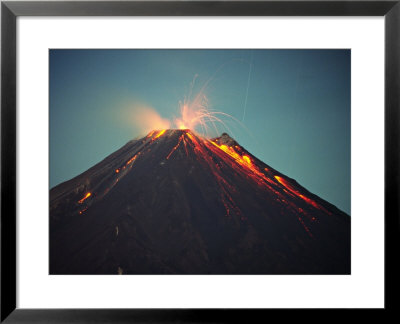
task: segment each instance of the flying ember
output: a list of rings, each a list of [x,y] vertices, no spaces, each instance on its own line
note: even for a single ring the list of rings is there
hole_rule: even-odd
[[[207,137],[208,137],[213,130],[216,134],[220,133],[217,126],[220,125],[229,132],[232,133],[225,120],[231,120],[240,124],[241,124],[238,120],[229,114],[211,109],[208,97],[206,96],[205,92],[212,78],[205,82],[199,92],[193,97],[192,96],[194,84],[197,77],[196,74],[191,84],[189,94],[183,101],[179,103],[180,111],[180,116],[174,119],[174,123],[177,128],[182,130],[186,129],[190,129]]]

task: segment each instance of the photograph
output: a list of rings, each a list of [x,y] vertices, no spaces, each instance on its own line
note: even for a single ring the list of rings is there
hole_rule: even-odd
[[[351,49],[77,49],[50,48],[49,54],[49,275],[351,275]]]

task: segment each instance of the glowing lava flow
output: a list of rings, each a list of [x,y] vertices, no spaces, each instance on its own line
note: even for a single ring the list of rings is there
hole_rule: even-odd
[[[115,168],[116,177],[109,187],[107,187],[104,191],[99,197],[99,198],[103,197],[122,179],[132,167],[137,158],[142,154],[141,150],[134,155],[126,161],[124,165],[116,169]],[[155,140],[163,135],[166,131],[167,130],[162,130],[158,131],[152,130],[146,137],[146,139],[150,139],[151,137],[151,141],[147,140],[147,145],[148,144],[152,144]],[[142,143],[146,142],[146,140],[145,141]]]
[[[151,131],[146,137],[147,138],[152,137],[155,132],[155,130]]]
[[[291,185],[288,181],[283,178],[279,176],[275,176],[275,179],[285,187],[291,192],[305,201],[309,204],[316,208],[324,211],[328,213],[328,214],[332,214],[313,200],[303,195]]]
[[[96,199],[100,199],[106,195],[127,173],[127,171],[131,169],[135,160],[141,155],[140,151],[126,161],[124,165],[116,169],[115,170],[115,177],[110,185],[106,188],[104,190],[101,194],[96,194]],[[167,130],[161,130],[159,131],[153,131],[149,133],[146,137],[152,139],[147,143],[149,144],[153,143],[156,139],[162,136]],[[87,199],[92,196],[92,192],[88,192],[83,198],[78,201],[79,204],[81,204]],[[89,207],[85,207],[85,208],[79,211],[79,214],[83,214]]]
[[[300,215],[301,214],[305,215],[313,221],[315,220],[315,218],[311,219],[307,213],[303,209],[296,206],[293,202],[286,200],[284,196],[276,189],[278,185],[265,174],[259,170],[257,166],[253,163],[248,155],[244,154],[240,154],[232,147],[222,144],[221,146],[213,141],[209,141],[212,145],[225,153],[230,156],[243,171],[251,178],[257,183],[261,186],[265,186],[271,191],[278,197],[277,201],[286,205],[290,209],[298,215],[298,219],[301,224],[310,237],[313,237],[312,233]],[[302,199],[306,198],[306,197],[298,193]],[[264,171],[269,172],[267,168]],[[292,193],[286,192],[290,195]],[[232,167],[236,167],[233,164]],[[220,156],[217,151],[216,153]]]
[[[141,155],[142,151],[140,151],[137,153],[128,160],[123,166],[116,169],[115,168],[116,178],[111,185],[107,188],[105,190],[101,197],[103,197],[127,174],[127,171],[131,169],[136,159]],[[151,140],[147,142],[147,144],[151,144],[157,139],[161,137],[167,131],[165,130],[166,129],[158,131],[154,130],[149,133],[146,137],[146,139],[152,138],[151,139]],[[143,143],[147,141],[145,139],[145,141]]]
[[[225,210],[225,215],[230,218],[236,215],[235,220],[246,220],[243,213],[234,200],[232,195],[238,194],[235,184],[229,179],[224,178],[224,168],[228,166],[233,168],[234,171],[244,176],[248,179],[252,179],[254,183],[264,190],[267,189],[269,193],[269,199],[273,199],[294,214],[307,233],[312,237],[311,231],[308,227],[309,221],[315,221],[315,217],[311,217],[304,209],[299,207],[291,198],[298,197],[314,207],[327,212],[325,209],[313,200],[306,197],[285,179],[279,176],[274,176],[273,171],[268,170],[268,168],[259,168],[256,161],[253,160],[251,156],[238,145],[229,146],[218,142],[218,140],[208,140],[194,134],[188,129],[184,129],[177,137],[177,142],[165,157],[166,161],[170,159],[181,145],[185,151],[186,156],[190,156],[189,149],[191,148],[199,160],[204,161],[209,167],[220,189],[219,193],[221,201]],[[143,147],[131,157],[121,166],[115,170],[114,178],[112,182],[102,195],[95,195],[99,199],[105,195],[125,176],[139,156],[151,150],[153,142],[165,134],[167,130],[151,131],[142,143]],[[93,194],[89,192],[78,202],[81,204]],[[168,136],[171,136],[173,131],[168,131]],[[87,207],[79,212],[81,215],[87,208]],[[306,219],[302,219],[305,215]]]
[[[179,146],[181,143],[183,139],[184,141],[184,135],[181,135],[178,142],[171,151],[166,158],[168,160],[172,154]]]
[[[236,162],[238,164],[248,170],[247,174],[255,181],[260,184],[264,184],[267,182],[272,185],[275,185],[274,182],[270,179],[254,165],[249,156],[245,154],[242,155],[235,151],[235,149],[224,144],[220,145],[212,141],[208,141],[213,145],[221,150],[233,158]],[[268,186],[270,190],[273,188]]]
[[[152,139],[154,140],[158,138],[163,135],[166,131],[167,130],[163,130],[159,131],[159,133]]]
[[[210,141],[213,145],[219,148],[229,155],[239,164],[251,170],[254,174],[256,176],[270,183],[270,184],[274,184],[272,180],[270,179],[253,164],[249,156],[245,155],[241,155],[235,151],[233,147],[229,147],[226,145],[219,145],[212,141]],[[309,204],[318,209],[323,210],[327,212],[324,208],[317,203],[311,199],[304,196],[297,190],[287,181],[281,177],[275,175],[275,179],[280,183],[292,193],[305,201]],[[264,170],[268,172],[267,168]]]
[[[126,166],[130,164],[134,161],[135,161],[138,156],[140,153],[139,153],[135,155],[131,158],[131,159],[127,161]]]
[[[197,157],[207,163],[217,182],[222,191],[221,194],[221,200],[224,206],[227,217],[231,218],[232,214],[236,214],[242,222],[247,219],[243,216],[241,210],[235,203],[229,191],[234,192],[237,190],[225,180],[221,175],[219,166],[215,163],[213,159],[209,153],[210,148],[208,143],[209,142],[205,140],[197,137],[190,133],[190,131],[186,131],[185,134],[188,140],[183,139],[184,144],[187,145],[192,146]]]
[[[190,94],[182,100],[184,101],[179,103],[180,109],[180,116],[173,121],[176,126],[180,130],[189,129],[199,131],[203,136],[207,136],[211,130],[219,133],[217,125],[221,125],[230,132],[231,131],[223,119],[229,120],[244,126],[241,122],[229,114],[219,111],[215,111],[209,107],[209,101],[205,93],[205,91],[210,80],[205,83],[204,85],[196,95],[192,97],[193,88],[195,79],[194,79],[191,85]]]
[[[77,202],[80,204],[81,204],[88,198],[92,195],[89,191],[82,199]]]
[[[154,142],[157,139],[163,135],[166,131],[165,129],[163,130],[158,131],[156,135],[155,136],[154,135],[155,131],[152,131],[152,132],[148,134],[146,138],[150,138],[151,136],[152,138],[151,139],[150,144]],[[154,136],[153,138],[152,136],[153,136]]]
[[[223,144],[222,145],[218,145],[218,144],[212,141],[209,142],[213,144],[213,145],[217,147],[229,155],[236,160],[236,162],[250,169],[258,174],[259,173],[260,173],[253,165],[250,158],[246,155],[241,155],[234,150],[234,148],[228,146]]]

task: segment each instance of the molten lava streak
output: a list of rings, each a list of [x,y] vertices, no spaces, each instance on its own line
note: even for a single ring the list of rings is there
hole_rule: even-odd
[[[154,135],[155,131],[152,131],[152,132],[148,134],[146,138],[148,138],[152,137],[150,143],[152,143],[157,139],[163,135],[166,131],[166,129],[163,130],[159,131],[158,131],[156,135],[153,138],[152,136]]]
[[[153,135],[155,131],[154,130],[152,131],[148,134],[146,138],[152,137],[152,135]]]
[[[212,140],[207,140],[193,133],[188,129],[184,129],[180,135],[178,141],[166,156],[166,160],[170,159],[180,146],[184,148],[186,155],[189,157],[188,148],[192,147],[194,152],[198,158],[207,163],[221,189],[220,194],[220,198],[224,207],[226,216],[230,218],[236,215],[238,220],[245,221],[246,219],[241,210],[232,197],[232,193],[238,192],[235,186],[230,180],[223,177],[222,169],[226,164],[230,166],[237,172],[245,175],[248,179],[252,179],[256,185],[266,189],[273,194],[271,197],[293,213],[304,228],[307,233],[312,237],[311,232],[307,225],[303,216],[308,217],[310,222],[315,221],[305,210],[301,208],[289,198],[287,200],[287,195],[300,198],[316,208],[323,210],[324,208],[312,200],[306,197],[302,194],[292,185],[286,180],[278,176],[273,177],[273,172],[265,168],[259,168],[256,162],[252,160],[251,156],[238,145],[232,146],[225,145]],[[116,174],[116,179],[112,185],[104,191],[104,195],[131,169],[133,163],[142,152],[138,152],[133,156],[123,166],[115,170]],[[143,143],[150,150],[153,142],[165,134],[166,130],[150,132]],[[92,195],[88,193],[78,202],[81,203],[86,199]],[[215,159],[215,153],[221,160]]]
[[[301,214],[308,216],[308,215],[302,208],[298,208],[295,204],[285,199],[285,197],[278,190],[274,189],[277,188],[277,184],[272,180],[264,173],[259,170],[257,166],[253,163],[249,156],[245,154],[241,154],[232,147],[225,145],[224,144],[220,145],[212,141],[209,141],[213,146],[224,152],[234,159],[237,164],[242,167],[242,171],[246,171],[246,174],[261,186],[265,186],[271,191],[278,197],[278,201],[284,204],[294,212],[298,215],[298,219],[301,224],[309,235],[312,238],[312,233],[305,223],[303,219],[300,215]],[[296,191],[296,195],[305,200],[305,197],[309,202],[313,200],[307,198]],[[266,167],[265,172],[270,172]],[[314,202],[313,206],[318,205]],[[239,151],[240,149],[238,146],[237,148]],[[317,208],[322,209],[320,206]],[[291,188],[295,190],[292,186]]]
[[[128,165],[132,163],[132,162],[136,160],[136,159],[139,154],[135,154],[137,155],[134,155],[131,159],[127,161],[126,165]]]
[[[224,144],[220,145],[212,141],[209,142],[221,150],[226,153],[234,159],[240,166],[244,167],[244,169],[248,171],[247,174],[256,182],[262,185],[267,185],[269,189],[273,189],[265,183],[267,182],[272,185],[275,185],[273,181],[267,177],[264,173],[260,171],[256,165],[254,165],[249,156],[245,154],[241,155],[235,149]]]
[[[272,181],[253,164],[249,156],[245,155],[241,155],[235,151],[233,147],[229,147],[226,145],[219,145],[212,141],[211,143],[222,150],[233,158],[234,158],[237,163],[251,170],[255,176],[260,178],[272,184]],[[318,209],[324,210],[327,212],[325,209],[313,200],[307,197],[306,197],[297,190],[287,181],[281,177],[275,176],[276,180],[291,192],[308,203],[309,204]],[[267,167],[264,171],[268,171]]]
[[[166,130],[162,130],[152,139],[154,140],[158,138],[164,134]]]
[[[218,144],[212,141],[210,142],[215,146],[219,148],[226,153],[235,159],[237,163],[238,163],[251,169],[257,170],[253,167],[251,160],[247,155],[245,155],[242,156],[236,152],[233,148],[223,144],[222,145],[218,145]]]
[[[81,204],[88,198],[92,195],[89,191],[82,199],[77,202],[80,204]]]
[[[309,204],[318,209],[326,211],[328,213],[330,213],[313,200],[303,195],[291,185],[288,181],[283,178],[279,176],[275,176],[275,179],[285,187],[291,192],[308,203]]]
[[[181,135],[178,142],[171,151],[166,158],[168,160],[172,154],[180,145],[182,141],[183,139],[184,141],[184,135]],[[185,149],[186,151],[186,146]]]
[[[205,140],[193,135],[189,130],[184,133],[187,137],[187,143],[184,136],[182,141],[184,142],[186,151],[186,145],[189,145],[193,147],[195,153],[200,159],[205,161],[209,165],[210,169],[214,175],[217,182],[221,189],[221,200],[224,206],[226,214],[225,215],[230,218],[235,213],[242,221],[246,220],[238,206],[237,206],[229,192],[230,191],[235,191],[235,188],[228,183],[220,174],[218,164],[216,164],[209,153],[209,151],[212,147],[209,142]]]

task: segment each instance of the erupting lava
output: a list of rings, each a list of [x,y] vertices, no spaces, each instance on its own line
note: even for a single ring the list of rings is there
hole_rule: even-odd
[[[179,109],[179,117],[168,119],[163,118],[155,109],[145,104],[135,102],[131,103],[129,114],[126,120],[134,124],[135,130],[142,133],[154,130],[147,135],[151,138],[155,129],[169,129],[173,124],[178,129],[183,130],[190,129],[208,138],[212,132],[214,134],[219,134],[218,125],[232,134],[227,122],[229,121],[244,127],[242,123],[234,117],[224,112],[211,109],[208,98],[205,93],[208,86],[212,78],[205,82],[199,91],[193,96],[194,84],[197,76],[196,74],[190,85],[189,94],[184,97],[183,101],[179,101],[178,107]]]
[[[196,98],[196,100],[191,103],[184,103],[181,108],[181,117],[176,119],[175,123],[178,128],[182,130],[189,129],[195,129],[199,127],[201,128],[203,134],[207,135],[211,127],[216,131],[218,130],[216,124],[218,123],[229,129],[228,127],[220,117],[228,117],[234,119],[233,117],[228,114],[221,112],[213,111],[209,110],[205,104],[203,104],[201,100]]]
[[[295,181],[285,176],[256,158],[226,134],[214,139],[207,139],[184,127],[205,120],[200,108],[197,117],[183,107],[181,129],[152,130],[145,138],[132,141],[83,174],[51,190],[51,267],[53,273],[86,273],[86,267],[97,273],[130,273],[347,273],[349,269],[349,247],[350,229],[348,216],[327,202],[309,192]],[[298,254],[304,255],[304,261]]]
[[[230,132],[231,132],[229,128],[223,119],[227,118],[241,124],[236,118],[226,113],[210,109],[209,104],[209,100],[205,94],[205,90],[207,87],[208,81],[191,101],[191,97],[190,99],[192,93],[195,79],[194,79],[191,85],[191,89],[188,98],[185,98],[183,102],[180,103],[180,116],[174,120],[174,123],[178,129],[183,130],[187,129],[196,130],[204,136],[208,136],[210,131],[213,130],[218,133],[217,123],[221,125]]]
[[[273,192],[279,202],[298,214],[298,219],[308,234],[312,237],[310,229],[303,220],[303,216],[307,216],[310,220],[315,221],[318,219],[314,216],[309,216],[305,209],[290,201],[295,197],[299,197],[308,204],[315,208],[330,214],[332,214],[312,199],[307,197],[292,185],[289,180],[285,179],[280,175],[276,175],[267,168],[263,166],[259,167],[245,150],[235,142],[230,146],[224,143],[224,137],[231,138],[225,134],[220,138],[208,140],[195,134],[188,129],[178,130],[168,130],[168,136],[177,132],[180,134],[177,144],[170,150],[164,159],[169,160],[174,152],[183,144],[187,157],[188,155],[188,146],[192,147],[199,160],[205,161],[212,172],[221,189],[221,200],[226,211],[225,215],[229,217],[233,213],[239,216],[242,221],[246,219],[229,192],[226,187],[235,192],[234,185],[230,183],[220,175],[221,167],[220,163],[215,163],[210,153],[216,154],[219,158],[238,172],[249,178],[262,187],[265,187],[269,192]],[[108,192],[126,173],[119,174],[138,158],[141,153],[140,151],[132,157],[121,167],[114,170],[118,175],[112,186],[106,189],[102,196]],[[151,131],[145,138],[145,142],[150,139],[149,143],[152,143],[165,134],[167,130]],[[81,204],[92,194],[89,192],[77,202]],[[283,185],[283,190],[279,185]]]

